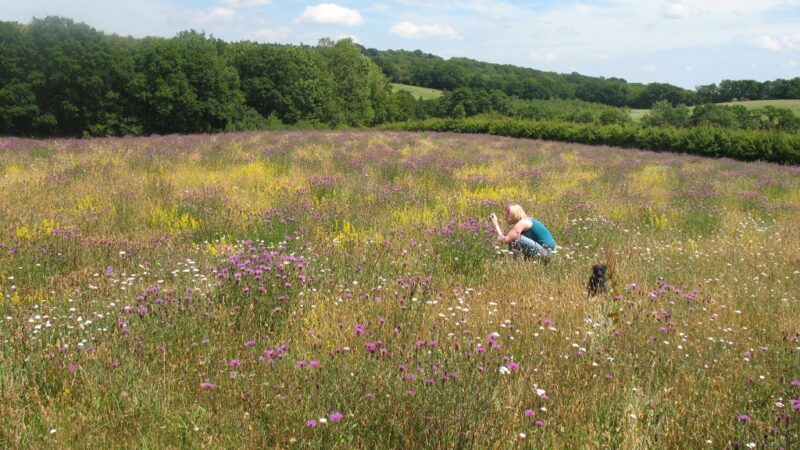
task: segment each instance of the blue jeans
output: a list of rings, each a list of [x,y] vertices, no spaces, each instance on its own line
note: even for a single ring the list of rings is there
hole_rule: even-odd
[[[540,258],[544,260],[548,260],[552,257],[554,249],[550,249],[524,236],[519,236],[509,244],[509,251],[515,256],[522,255],[525,259],[536,258]]]

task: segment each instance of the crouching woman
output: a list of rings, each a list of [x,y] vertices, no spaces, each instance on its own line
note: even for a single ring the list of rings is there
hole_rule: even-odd
[[[522,255],[525,259],[534,258],[539,258],[547,261],[552,257],[556,249],[556,243],[551,233],[541,222],[526,215],[522,207],[518,204],[509,204],[504,210],[506,221],[511,228],[505,235],[498,222],[497,216],[493,213],[490,217],[498,236],[498,240],[508,245],[509,251],[516,256]]]

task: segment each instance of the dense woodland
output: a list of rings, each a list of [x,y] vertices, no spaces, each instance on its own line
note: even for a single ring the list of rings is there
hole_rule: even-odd
[[[361,127],[415,119],[438,118],[463,118],[486,113],[524,119],[623,125],[632,122],[627,107],[647,108],[657,105],[641,126],[680,128],[702,126],[751,130],[798,132],[800,121],[791,111],[774,108],[755,110],[706,104],[736,99],[800,98],[800,78],[765,82],[728,80],[691,91],[662,83],[644,85],[613,78],[593,78],[574,73],[565,75],[512,66],[484,63],[462,58],[444,59],[417,51],[380,51],[361,47],[348,40],[322,40],[314,47],[247,42],[228,43],[194,31],[185,31],[172,38],[134,38],[108,35],[65,18],[50,17],[25,24],[0,21],[0,135],[35,136],[94,136],[208,132],[292,126]],[[409,92],[392,92],[390,81],[445,90],[443,97],[433,100],[416,100]],[[683,105],[700,105],[691,110]]]

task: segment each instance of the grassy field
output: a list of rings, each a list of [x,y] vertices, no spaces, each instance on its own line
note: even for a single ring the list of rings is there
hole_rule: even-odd
[[[90,140],[0,140],[0,448],[792,448],[800,441],[800,167],[474,135],[373,132],[271,132]],[[492,239],[486,216],[515,200],[549,227],[561,247],[549,265],[514,259]],[[616,267],[609,294],[587,299],[585,288],[592,264],[605,261]]]
[[[635,121],[637,121],[641,120],[644,116],[650,112],[650,109],[632,109],[631,108],[630,113],[631,118]]]
[[[752,109],[757,108],[762,108],[766,106],[772,106],[782,108],[790,109],[796,114],[800,115],[800,100],[755,100],[751,101],[735,102],[719,103],[722,105],[732,106],[739,105]],[[638,121],[645,115],[651,111],[648,109],[632,109],[630,114],[634,121]]]
[[[800,116],[800,100],[754,100],[750,101],[736,102],[721,103],[728,106],[739,105],[749,108],[762,108],[766,106],[771,106],[789,109]]]
[[[443,91],[439,90],[414,86],[396,83],[391,83],[392,88],[394,92],[399,92],[397,91],[403,90],[407,91],[412,94],[416,98],[426,100],[435,99],[441,97]]]

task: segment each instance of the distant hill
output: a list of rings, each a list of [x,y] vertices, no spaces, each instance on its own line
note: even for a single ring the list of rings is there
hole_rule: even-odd
[[[788,109],[794,112],[795,114],[800,115],[800,100],[788,99],[777,99],[775,100],[756,100],[744,101],[726,102],[720,103],[720,105],[731,106],[743,106],[749,109],[763,108],[769,106]],[[631,118],[636,121],[640,120],[645,115],[650,112],[650,109],[632,109],[630,113]]]
[[[364,53],[375,62],[392,82],[421,87],[449,91],[462,88],[497,90],[507,95],[524,99],[577,99],[590,102],[641,109],[648,109],[657,101],[665,100],[675,105],[682,103],[688,105],[725,102],[735,99],[765,100],[780,99],[800,99],[800,77],[762,82],[751,80],[724,80],[719,83],[699,86],[693,91],[665,83],[632,83],[620,78],[591,77],[576,73],[562,74],[515,66],[490,63],[459,57],[447,59],[420,51],[363,49]]]
[[[746,107],[750,109],[757,108],[762,108],[766,106],[770,106],[789,109],[800,116],[800,100],[790,99],[777,99],[775,100],[755,100],[747,101],[727,102],[722,104],[731,106],[738,105]]]

